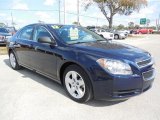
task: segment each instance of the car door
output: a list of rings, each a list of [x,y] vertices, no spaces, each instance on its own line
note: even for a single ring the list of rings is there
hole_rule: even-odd
[[[51,34],[45,27],[41,26],[37,26],[34,32],[34,38],[33,36],[34,41],[35,41],[33,45],[34,49],[34,52],[32,54],[33,58],[32,56],[32,64],[33,62],[32,67],[33,67],[38,71],[50,77],[55,78],[56,78],[57,64],[56,57],[56,53],[57,49],[55,44],[55,46],[53,46],[49,44],[43,43],[39,43],[38,40],[39,38],[44,37],[49,37],[53,39],[53,36]]]
[[[15,42],[14,41],[14,45],[13,45],[15,49],[19,63],[28,67],[30,67],[32,61],[31,60],[30,51],[32,50],[31,47],[32,49],[32,44],[31,44],[33,32],[34,26],[30,25],[32,26],[28,26],[22,29],[18,35]]]

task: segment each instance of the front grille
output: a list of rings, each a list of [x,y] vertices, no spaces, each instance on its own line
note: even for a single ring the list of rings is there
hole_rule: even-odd
[[[137,62],[137,65],[140,67],[144,67],[152,63],[152,59],[151,58],[141,61]]]
[[[122,90],[116,91],[114,92],[114,96],[121,96],[122,97],[135,95],[141,93],[141,90],[137,89],[132,89],[130,90]]]
[[[155,76],[155,72],[153,68],[152,70],[145,72],[142,73],[144,81],[146,81],[153,80]]]

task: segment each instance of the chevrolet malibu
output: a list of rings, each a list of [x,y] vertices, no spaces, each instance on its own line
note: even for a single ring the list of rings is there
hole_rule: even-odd
[[[10,40],[7,44],[9,58],[11,66],[14,70],[18,70],[22,67],[24,67],[43,75],[63,85],[66,92],[71,99],[77,102],[86,102],[92,99],[117,100],[123,100],[140,94],[146,91],[151,88],[154,77],[154,73],[155,71],[153,66],[154,62],[150,54],[147,52],[138,48],[124,44],[106,40],[106,39],[91,31],[82,27],[73,25],[45,24],[33,24],[26,26],[17,32]]]

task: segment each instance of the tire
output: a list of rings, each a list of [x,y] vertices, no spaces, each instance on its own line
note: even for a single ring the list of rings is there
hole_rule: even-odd
[[[89,101],[92,97],[92,87],[91,82],[86,72],[80,67],[76,65],[71,65],[65,69],[63,76],[63,84],[66,91],[69,97],[73,100],[77,102],[82,103]]]
[[[117,35],[114,35],[114,39],[119,39],[119,35],[115,34]]]
[[[101,34],[100,36],[104,38],[105,37]]]
[[[11,67],[15,70],[17,70],[21,69],[21,67],[18,63],[15,55],[12,51],[9,53],[9,59]]]

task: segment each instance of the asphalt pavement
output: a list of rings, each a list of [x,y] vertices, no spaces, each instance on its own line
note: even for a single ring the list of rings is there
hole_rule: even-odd
[[[138,96],[132,98],[128,100],[121,102],[112,102],[97,100],[93,100],[89,102],[84,104],[80,104],[73,101],[67,96],[62,86],[57,83],[38,74],[26,69],[18,70],[20,71],[15,71],[11,69],[7,55],[0,55],[0,120],[160,120],[160,59],[160,35],[150,35],[139,38],[130,38],[125,40],[121,40],[117,41],[133,45],[149,51],[155,59],[156,65],[155,65],[157,73],[153,86],[150,90]]]

